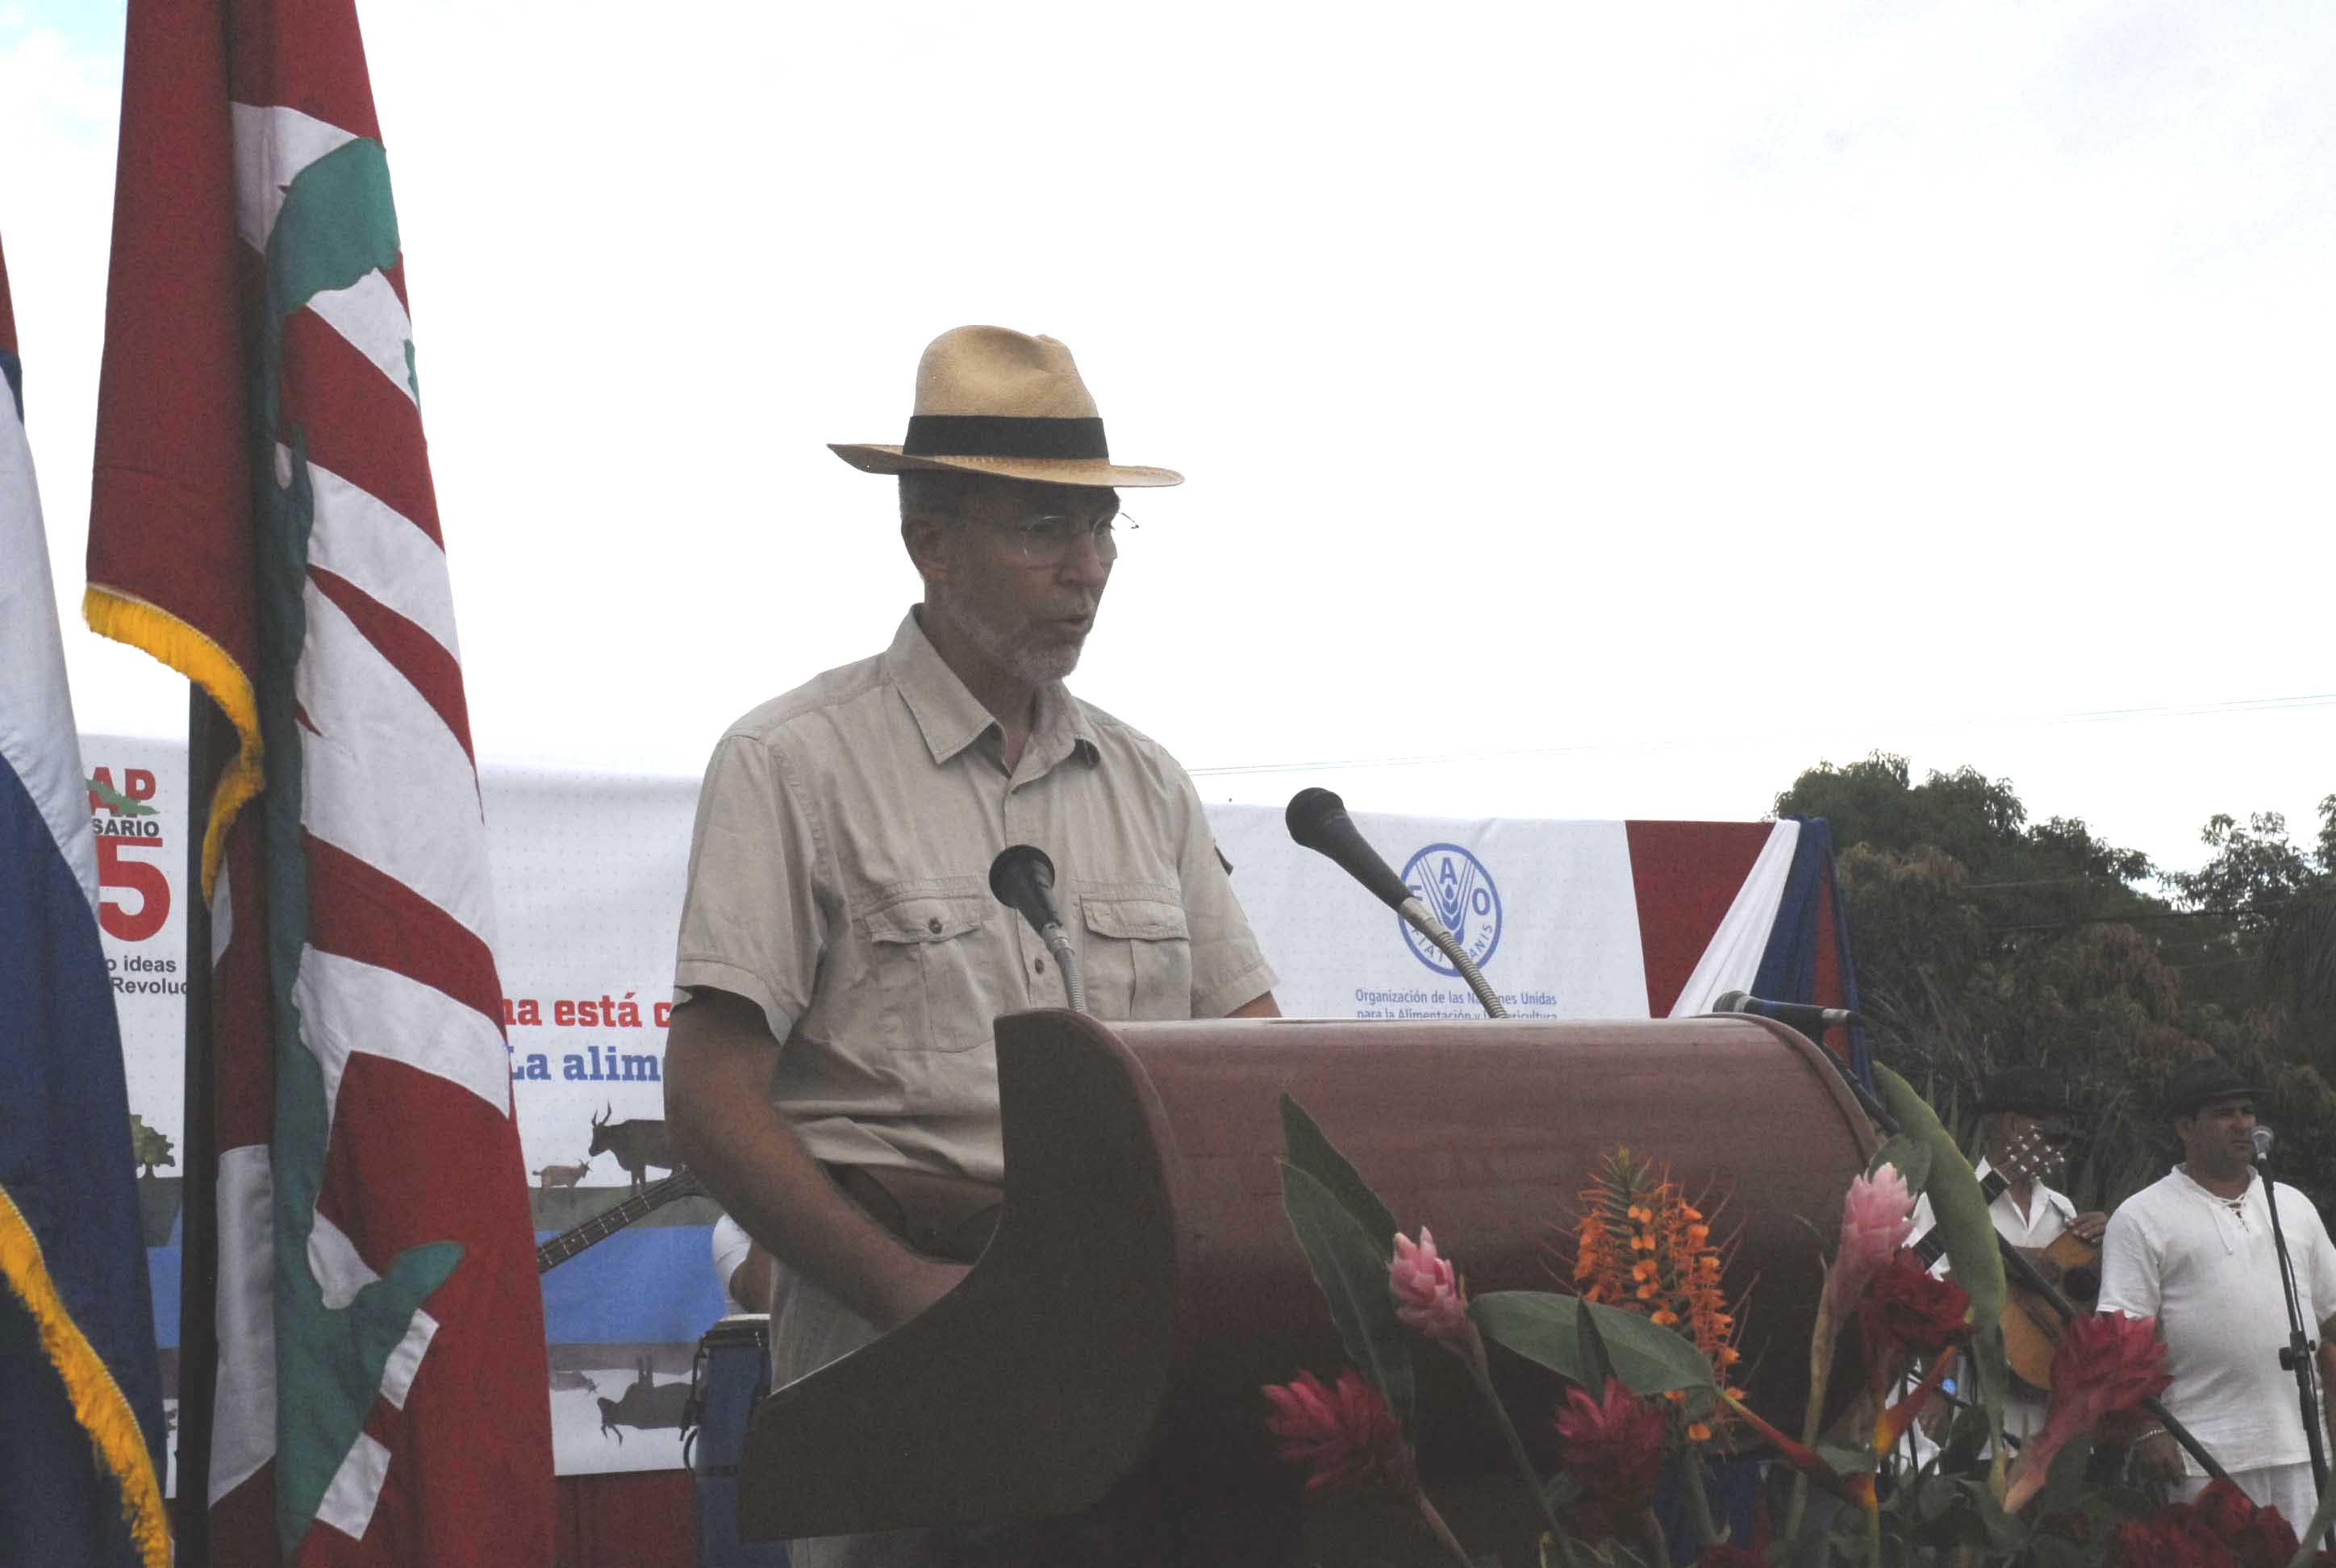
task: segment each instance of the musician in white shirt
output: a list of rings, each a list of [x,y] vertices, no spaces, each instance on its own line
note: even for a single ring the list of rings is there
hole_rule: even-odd
[[[2317,1505],[2307,1438],[2293,1375],[2280,1365],[2290,1330],[2268,1201],[2275,1199],[2309,1333],[2317,1333],[2322,1404],[2313,1414],[2330,1427],[2327,1388],[2336,1359],[2336,1249],[2311,1200],[2290,1185],[2264,1182],[2254,1169],[2255,1088],[2221,1062],[2205,1060],[2179,1066],[2169,1082],[2165,1105],[2185,1157],[2166,1177],[2126,1201],[2107,1229],[2099,1308],[2156,1320],[2172,1381],[2163,1397],[2166,1409],[2193,1433],[2258,1505],[2274,1506],[2299,1529]],[[2134,1449],[2133,1468],[2142,1479],[2168,1482],[2177,1501],[2192,1498],[2206,1485],[2203,1469],[2160,1430],[2145,1435]]]
[[[1974,1170],[1983,1182],[1992,1170],[2002,1169],[2008,1183],[1990,1204],[1990,1218],[1999,1234],[2029,1257],[2058,1286],[2059,1270],[2043,1255],[2064,1233],[2072,1232],[2088,1245],[2098,1245],[2108,1218],[2101,1213],[2079,1213],[2071,1198],[2037,1178],[2036,1172],[2046,1164],[2061,1164],[2059,1151],[2071,1137],[2073,1107],[2060,1076],[2042,1067],[2013,1067],[1989,1076],[1982,1087],[1981,1130],[1986,1153]],[[2004,1428],[2013,1438],[2023,1440],[2042,1427],[2048,1401],[2044,1393],[2014,1379],[2004,1409]],[[1914,1236],[1925,1235],[1934,1222],[1927,1196],[1917,1201]],[[1935,1271],[1946,1270],[1943,1258]]]

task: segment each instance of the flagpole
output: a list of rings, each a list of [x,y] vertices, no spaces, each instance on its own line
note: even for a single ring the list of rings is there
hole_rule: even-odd
[[[216,1097],[212,1072],[211,951],[210,910],[202,890],[203,845],[214,767],[210,752],[221,718],[201,687],[190,681],[187,766],[185,948],[184,1106],[177,1488],[174,1531],[178,1568],[209,1568],[208,1486],[218,1354],[217,1331],[218,1236]]]

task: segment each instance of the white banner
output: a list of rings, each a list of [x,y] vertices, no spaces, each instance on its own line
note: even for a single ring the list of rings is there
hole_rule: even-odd
[[[489,769],[483,770],[512,1084],[540,1241],[569,1232],[638,1190],[622,1162],[632,1121],[660,1124],[672,962],[696,781]],[[1358,814],[1358,826],[1453,930],[1517,1018],[1641,1018],[1673,1008],[1692,964],[1695,1003],[1724,986],[1749,986],[1791,856],[1790,826],[1412,819]],[[166,1388],[176,1403],[183,1072],[187,800],[181,746],[93,736],[83,742],[100,842],[102,920],[128,1058],[131,1108],[147,1128],[141,1183]],[[709,1261],[710,1202],[691,1198],[661,1208],[543,1275],[557,1466],[562,1475],[679,1466],[681,1404],[698,1337],[723,1311]],[[1290,1016],[1384,1019],[1481,1017],[1465,984],[1443,959],[1328,861],[1290,842],[1278,808],[1222,805],[1208,810],[1247,911],[1279,975],[1278,999]],[[1694,865],[1709,864],[1714,884],[1685,901],[1687,930],[1656,929],[1643,911],[1650,844],[1694,832]],[[667,1174],[661,1163],[638,1170],[650,1182]],[[592,1152],[602,1122],[611,1146]]]

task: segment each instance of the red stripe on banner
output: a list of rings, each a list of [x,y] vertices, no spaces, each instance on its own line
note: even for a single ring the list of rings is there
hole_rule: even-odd
[[[1626,823],[1640,924],[1650,1017],[1664,1018],[1676,1003],[1773,831],[1771,824],[1631,821]]]
[[[460,743],[475,769],[476,762],[467,722],[467,707],[460,664],[453,655],[428,633],[339,575],[311,565],[309,577],[326,597],[347,614],[360,633],[412,684]]]
[[[401,513],[443,546],[422,425],[414,403],[336,330],[310,310],[297,311],[286,323],[283,415],[284,437],[296,426],[305,434],[308,457]]]
[[[382,1270],[408,1247],[452,1240],[464,1249],[455,1271],[423,1305],[439,1326],[401,1410],[377,1398],[365,1428],[389,1447],[393,1459],[360,1555],[319,1530],[315,1556],[304,1544],[298,1563],[447,1563],[480,1561],[478,1543],[494,1541],[498,1562],[549,1563],[554,1525],[548,1505],[521,1522],[508,1515],[511,1498],[549,1505],[542,1457],[550,1452],[548,1364],[540,1330],[541,1287],[534,1261],[526,1175],[506,1120],[474,1094],[401,1062],[357,1055],[341,1082],[320,1208],[346,1232],[368,1263]],[[500,1331],[501,1324],[531,1319],[539,1326],[533,1339],[521,1345]]]
[[[229,91],[235,102],[256,105],[282,105],[359,136],[381,140],[355,7],[343,4],[289,5],[243,3],[224,7],[230,70]]]
[[[308,943],[321,950],[384,969],[436,989],[491,1018],[499,1036],[502,1028],[500,984],[489,945],[438,906],[358,857],[314,835],[304,833],[310,886]]]

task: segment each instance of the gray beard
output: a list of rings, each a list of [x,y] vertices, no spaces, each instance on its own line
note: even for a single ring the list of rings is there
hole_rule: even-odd
[[[1036,648],[1026,637],[1017,638],[1014,629],[984,618],[968,604],[946,599],[935,608],[971,641],[993,665],[1034,688],[1062,681],[1076,668],[1084,646],[1056,648]]]

